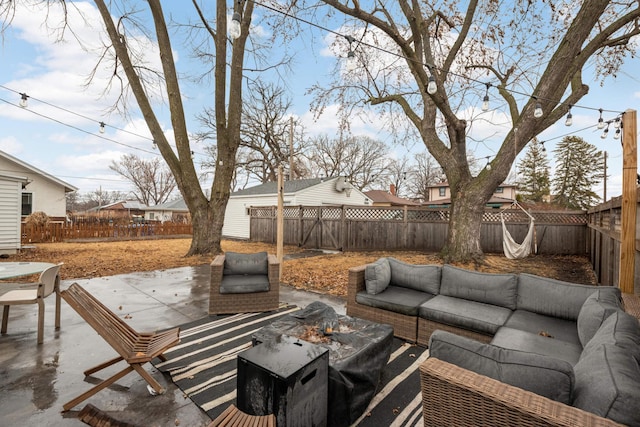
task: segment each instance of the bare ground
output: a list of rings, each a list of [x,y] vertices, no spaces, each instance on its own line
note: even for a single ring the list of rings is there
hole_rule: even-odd
[[[6,261],[18,261],[65,262],[60,274],[63,280],[108,276],[119,274],[210,264],[212,257],[198,256],[185,257],[192,239],[173,239],[118,241],[107,242],[59,243],[38,244],[32,249],[23,250],[20,254],[10,256]],[[383,256],[391,256],[404,261],[416,264],[443,264],[437,254],[427,254],[415,252],[347,252],[289,259],[284,260],[282,282],[300,289],[341,296],[346,296],[348,268],[372,262]],[[483,265],[455,264],[461,267],[484,272],[529,273],[575,283],[596,284],[596,279],[587,256],[533,255],[521,260],[510,260],[499,254],[487,254]],[[276,254],[275,245],[253,242],[226,241],[222,242],[223,251],[246,252],[266,251]],[[285,246],[284,255],[303,253],[302,248]]]

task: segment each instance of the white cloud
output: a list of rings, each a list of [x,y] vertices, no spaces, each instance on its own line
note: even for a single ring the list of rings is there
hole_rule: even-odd
[[[19,157],[19,156],[23,151],[23,147],[20,143],[15,137],[11,136],[6,136],[8,137],[0,138],[0,150],[5,152],[15,157]]]

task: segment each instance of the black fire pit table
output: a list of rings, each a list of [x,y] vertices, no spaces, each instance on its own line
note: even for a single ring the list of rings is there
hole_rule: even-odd
[[[305,340],[329,351],[328,418],[328,426],[348,426],[357,420],[364,412],[375,394],[381,374],[390,357],[393,339],[393,329],[391,325],[374,323],[366,320],[337,314],[329,305],[314,301],[305,308],[286,316],[259,330],[252,336],[254,345],[277,341],[284,335]]]

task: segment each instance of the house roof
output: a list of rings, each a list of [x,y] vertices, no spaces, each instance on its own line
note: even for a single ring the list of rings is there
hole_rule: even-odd
[[[513,203],[515,199],[511,199],[497,196],[492,196],[486,205],[509,204]],[[444,198],[440,199],[426,202],[427,205],[431,206],[450,205],[452,200],[449,198]]]
[[[388,203],[393,206],[403,206],[407,205],[412,206],[416,206],[421,205],[413,201],[395,196],[384,190],[371,190],[363,193],[368,197],[375,203]]]
[[[170,211],[182,211],[186,212],[189,211],[183,198],[178,199],[161,204],[147,207],[147,210]]]
[[[338,177],[333,178],[320,178],[302,179],[284,182],[284,187],[283,192],[289,194],[298,192],[326,181],[338,179]],[[236,191],[231,194],[231,196],[244,196],[267,195],[277,194],[277,182],[272,181],[257,186]]]
[[[444,181],[439,183],[427,186],[427,188],[434,188],[449,187],[449,186],[448,182]],[[517,187],[517,185],[515,184],[502,183],[499,187]]]
[[[70,192],[79,190],[74,186],[27,163],[17,158],[16,158],[5,152],[0,150],[0,157],[3,157],[9,161],[14,163],[18,165],[51,181],[64,187],[65,192]],[[20,173],[20,170],[15,172]]]
[[[112,209],[125,210],[129,209],[138,210],[143,210],[147,209],[147,206],[143,204],[136,200],[122,200],[116,202],[94,208],[94,209],[99,210]]]

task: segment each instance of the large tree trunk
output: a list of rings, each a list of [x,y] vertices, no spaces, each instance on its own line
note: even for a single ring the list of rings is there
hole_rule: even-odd
[[[479,198],[477,194],[461,192],[458,192],[457,197],[452,200],[447,242],[442,251],[442,255],[445,262],[457,261],[458,262],[480,262],[483,258],[483,252],[480,243],[480,234],[483,214],[486,201]]]

